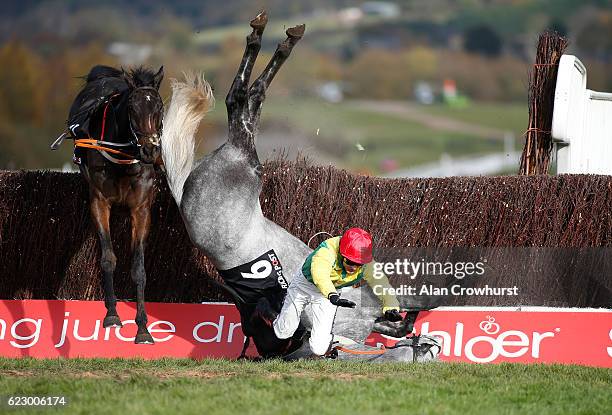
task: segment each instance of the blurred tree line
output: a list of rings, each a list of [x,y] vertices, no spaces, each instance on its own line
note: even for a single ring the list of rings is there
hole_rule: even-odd
[[[261,8],[268,8],[277,23],[282,17],[352,6],[352,2],[323,0],[310,2],[259,0],[248,3],[243,0],[228,0],[222,5],[208,0],[167,2],[142,0],[97,2],[85,0],[53,1],[3,1],[0,23],[0,167],[59,167],[70,158],[70,144],[56,152],[48,151],[48,145],[64,128],[69,106],[90,66],[101,63],[120,66],[120,59],[107,51],[110,43],[120,41],[152,46],[153,52],[145,63],[152,66],[165,65],[166,79],[179,75],[185,69],[204,71],[214,87],[218,102],[222,100],[231,83],[243,51],[248,19]],[[576,53],[588,67],[590,88],[612,92],[612,13],[609,0],[557,1],[548,15],[541,10],[552,5],[551,0],[532,1],[528,0],[415,0],[398,2],[408,17],[389,21],[375,22],[348,28],[342,26],[308,31],[299,48],[279,74],[271,94],[301,96],[313,95],[323,82],[338,81],[348,98],[411,100],[415,83],[425,81],[439,87],[446,78],[455,80],[460,92],[476,100],[505,101],[526,101],[528,73],[533,57],[529,47],[534,47],[538,32],[548,26],[567,33],[572,42],[570,53]],[[203,27],[241,22],[239,34],[229,34],[211,48],[195,41]],[[255,73],[262,69],[273,51],[274,44],[264,45]],[[213,116],[204,126],[209,130],[224,129],[224,116]],[[169,97],[168,81],[163,83],[162,96]],[[525,18],[525,10],[533,13]]]
[[[82,49],[71,50],[67,49],[56,55],[50,56],[42,56],[20,41],[10,41],[0,46],[0,142],[2,146],[0,153],[0,167],[19,167],[26,168],[41,167],[40,160],[47,160],[45,166],[61,166],[62,162],[68,159],[65,152],[50,152],[48,146],[55,137],[64,130],[69,106],[80,85],[80,81],[76,78],[84,75],[90,63],[115,63],[97,43]]]

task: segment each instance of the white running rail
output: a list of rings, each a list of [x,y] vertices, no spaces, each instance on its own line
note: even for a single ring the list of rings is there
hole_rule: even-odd
[[[587,72],[585,67],[579,59],[572,55],[562,55],[560,62],[554,100],[554,107],[552,129],[552,137],[556,147],[557,163],[557,173],[580,173],[612,175],[612,93],[605,93],[593,91],[586,88],[587,82]]]

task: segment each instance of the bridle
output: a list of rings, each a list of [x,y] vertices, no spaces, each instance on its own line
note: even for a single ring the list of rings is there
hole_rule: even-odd
[[[132,124],[130,114],[128,109],[128,121],[130,128],[131,136],[129,142],[125,143],[112,142],[104,140],[107,114],[108,109],[114,99],[122,94],[115,94],[108,98],[104,109],[100,139],[88,138],[79,139],[74,136],[74,129],[78,126],[71,126],[70,130],[73,134],[75,147],[87,148],[96,150],[109,161],[116,164],[127,165],[139,163],[142,161],[137,156],[135,157],[117,148],[134,148],[138,150],[143,146],[138,141],[138,131],[135,130]],[[132,93],[139,90],[151,90],[156,96],[159,92],[154,87],[146,86],[137,88]],[[124,158],[122,159],[117,158],[112,155],[118,155]],[[153,145],[159,145],[157,142]],[[128,107],[129,105],[129,97],[128,99]]]

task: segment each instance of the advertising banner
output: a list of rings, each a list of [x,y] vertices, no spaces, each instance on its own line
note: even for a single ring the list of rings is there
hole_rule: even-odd
[[[155,345],[137,345],[133,343],[136,330],[134,319],[136,303],[119,302],[116,309],[123,320],[123,328],[103,328],[102,323],[106,310],[102,301],[1,300],[0,305],[0,356],[48,358],[63,357],[130,357],[159,358],[163,357],[196,358],[217,357],[236,358],[240,353],[244,340],[238,312],[232,304],[220,303],[193,304],[147,303],[148,328],[155,341]],[[420,313],[415,325],[416,333],[441,336],[444,342],[440,360],[480,363],[517,362],[524,363],[560,363],[607,367],[612,367],[612,310],[537,308],[484,308],[448,307]],[[368,339],[367,344],[391,346],[398,340],[373,333]],[[256,354],[252,347],[249,354]]]
[[[43,358],[64,357],[141,357],[146,358],[179,357],[203,358],[208,357],[236,357],[240,354],[244,339],[237,310],[233,305],[224,303],[199,304],[147,303],[148,328],[155,341],[155,345],[135,345],[134,340],[137,328],[134,319],[136,312],[136,302],[117,302],[117,311],[123,322],[123,328],[103,328],[102,324],[106,311],[103,301],[61,301],[27,300],[23,301],[0,301],[0,355],[10,357],[30,356]]]
[[[612,310],[580,309],[562,309],[531,307],[524,309],[480,307],[476,308],[456,307],[448,307],[420,313],[415,324],[415,331],[420,334],[439,335],[443,340],[443,349],[440,355],[441,361],[457,361],[473,363],[497,363],[501,362],[578,364],[591,366],[612,367]],[[368,339],[368,345],[394,345],[398,340],[374,333]]]

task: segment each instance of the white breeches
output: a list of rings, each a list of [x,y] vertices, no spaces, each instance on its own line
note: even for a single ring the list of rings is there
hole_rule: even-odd
[[[312,352],[318,355],[323,355],[328,349],[333,338],[332,329],[337,308],[328,299],[323,296],[319,290],[314,284],[306,279],[300,270],[289,285],[282,309],[275,321],[273,325],[276,336],[281,339],[285,339],[291,337],[299,326],[301,315],[306,305],[310,304],[312,309],[312,325],[311,336],[309,341]]]

